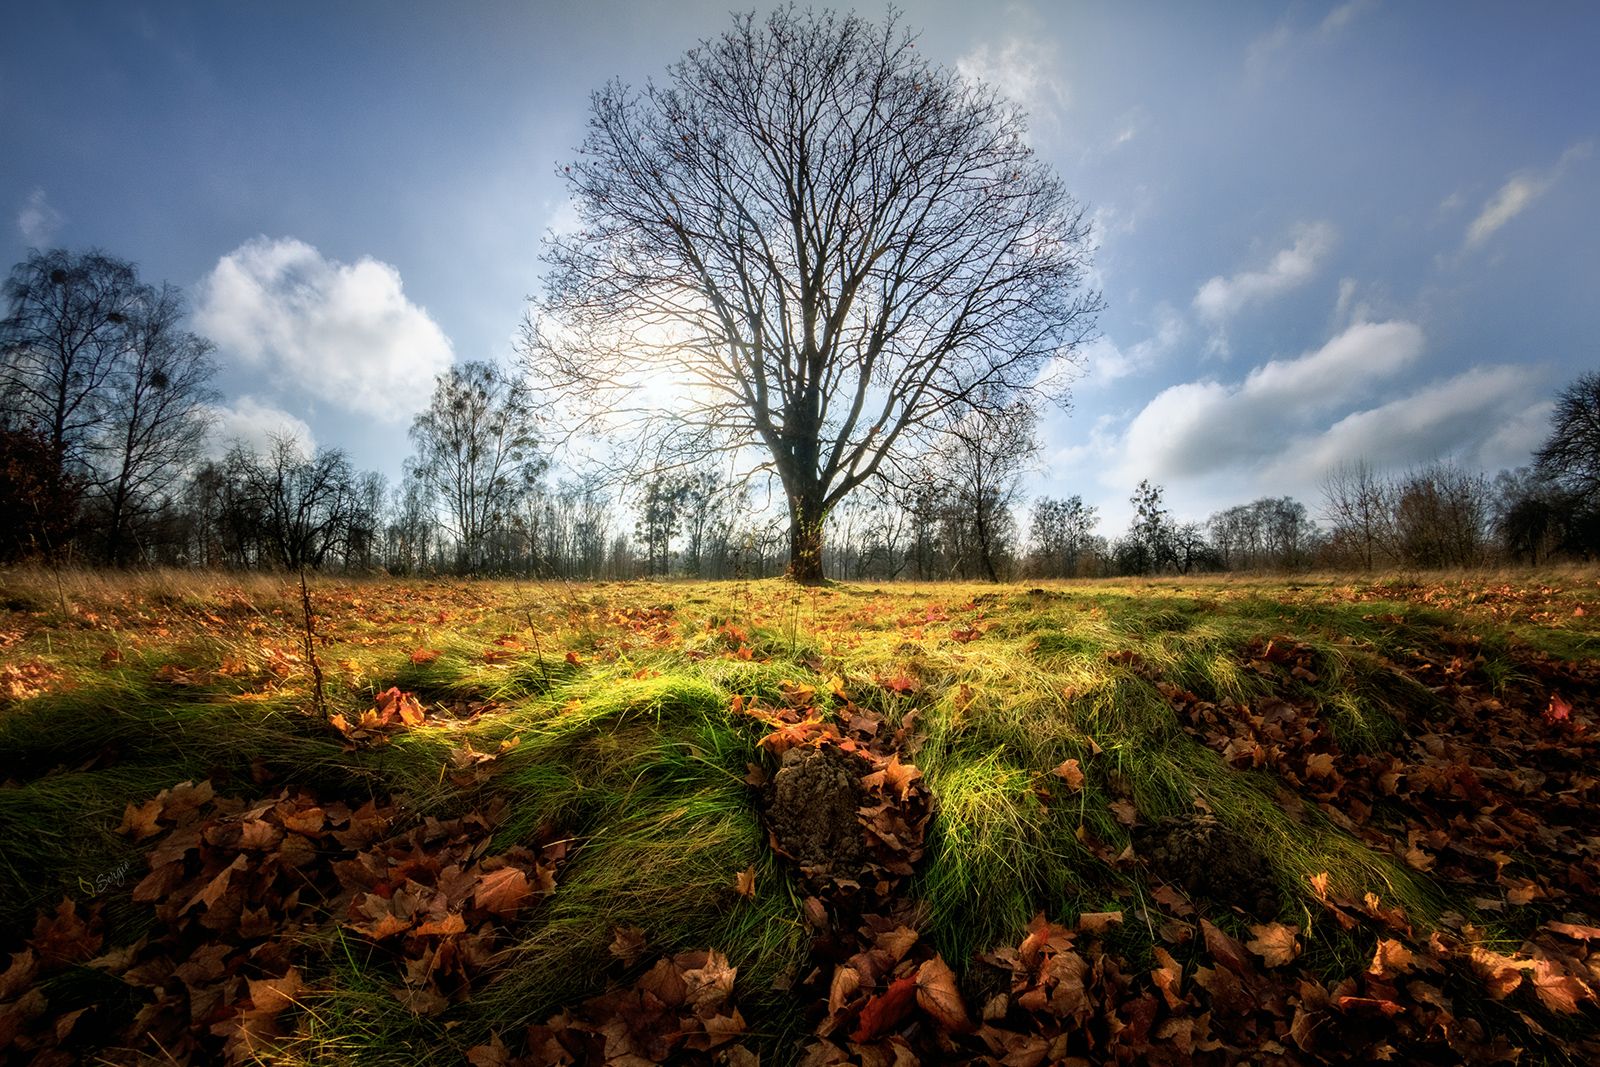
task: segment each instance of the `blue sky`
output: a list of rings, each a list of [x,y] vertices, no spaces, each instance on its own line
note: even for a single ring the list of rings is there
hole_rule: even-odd
[[[1046,418],[1044,461],[1028,482],[1033,493],[1080,494],[1100,507],[1110,533],[1126,525],[1128,493],[1142,476],[1165,483],[1173,510],[1187,519],[1268,493],[1295,493],[1315,508],[1322,469],[1359,456],[1393,469],[1449,455],[1490,470],[1522,463],[1544,435],[1553,391],[1600,363],[1600,13],[1589,4],[1163,3],[905,4],[925,55],[997,84],[1031,110],[1034,144],[1098,222],[1097,280],[1109,303],[1069,414]],[[637,84],[728,23],[728,3],[214,4],[26,4],[9,14],[0,52],[0,258],[14,263],[32,246],[101,247],[191,291],[198,326],[220,345],[223,431],[250,436],[284,425],[394,477],[410,448],[404,434],[435,373],[451,360],[504,358],[538,277],[540,234],[570,217],[557,171],[580,139],[589,93],[613,74]]]

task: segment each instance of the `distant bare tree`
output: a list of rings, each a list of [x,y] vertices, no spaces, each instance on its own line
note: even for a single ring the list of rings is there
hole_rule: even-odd
[[[1023,466],[1038,450],[1035,413],[1027,403],[1017,401],[1007,406],[984,402],[982,397],[969,408],[955,408],[938,434],[946,442],[941,454],[943,470],[954,491],[953,517],[970,537],[970,551],[962,569],[993,582],[999,581],[1001,560],[1011,546],[1015,522],[1011,510],[1017,502]]]
[[[1143,478],[1129,500],[1135,512],[1129,531],[1119,544],[1119,568],[1126,573],[1141,574],[1158,573],[1177,564],[1176,539],[1176,526],[1164,503],[1164,487]]]
[[[1078,575],[1087,554],[1091,552],[1094,541],[1094,529],[1098,520],[1098,508],[1085,504],[1079,494],[1063,499],[1041,498],[1035,504],[1031,514],[1030,537],[1035,547],[1037,571],[1043,577],[1073,577]]]
[[[657,472],[647,479],[640,493],[635,537],[646,548],[646,575],[669,573],[671,542],[679,533],[688,486],[684,477]]]
[[[1172,533],[1174,564],[1181,574],[1187,575],[1194,571],[1215,566],[1217,558],[1205,535],[1205,528],[1195,521],[1176,525]]]
[[[1502,551],[1513,561],[1537,564],[1565,548],[1573,547],[1569,541],[1573,517],[1567,496],[1552,481],[1530,466],[1512,470],[1503,470],[1496,475],[1492,486],[1495,498],[1494,526]]]
[[[1402,558],[1406,563],[1421,567],[1449,567],[1474,566],[1483,562],[1491,521],[1491,491],[1487,479],[1480,473],[1470,472],[1452,463],[1440,462],[1408,473],[1396,485],[1394,524]]]
[[[1092,329],[1100,298],[1082,288],[1092,249],[1084,213],[1026,142],[1024,114],[989,88],[925,61],[893,16],[879,26],[860,17],[781,7],[766,17],[737,16],[731,30],[694,48],[669,69],[667,84],[635,91],[613,82],[593,96],[587,138],[566,174],[582,227],[547,242],[548,287],[525,327],[529,369],[578,424],[636,419],[656,426],[654,439],[634,427],[641,455],[655,456],[669,437],[685,452],[756,448],[784,486],[789,514],[789,570],[798,581],[822,581],[822,538],[826,513],[890,459],[912,451],[912,437],[978,395],[998,413],[1019,399],[1064,398],[1065,364]],[[670,416],[642,385],[665,379],[681,387]]]
[[[1335,542],[1352,546],[1365,570],[1371,571],[1378,554],[1392,541],[1392,493],[1385,479],[1379,476],[1367,460],[1361,459],[1337,465],[1324,476],[1322,487],[1325,512],[1332,526]]]
[[[349,541],[351,521],[361,503],[356,473],[342,449],[320,449],[309,457],[294,438],[274,435],[265,454],[259,454],[239,443],[229,451],[224,463],[229,492],[225,502],[225,521],[237,546],[233,557],[240,562],[280,566],[286,569],[319,568],[332,559],[341,558]]]
[[[413,421],[410,433],[417,450],[413,466],[414,474],[442,505],[447,524],[457,541],[457,568],[465,573],[477,571],[485,564],[485,548],[490,532],[515,509],[522,493],[541,475],[545,464],[538,451],[523,385],[487,362],[459,364],[438,376],[430,403]]]
[[[98,491],[104,508],[103,529],[106,561],[119,565],[127,562],[140,527],[160,499],[174,490],[202,449],[211,420],[210,405],[218,396],[207,384],[215,372],[211,342],[183,328],[184,302],[181,291],[167,284],[159,288],[143,287],[127,314],[126,349],[105,381],[105,414],[92,448]]]

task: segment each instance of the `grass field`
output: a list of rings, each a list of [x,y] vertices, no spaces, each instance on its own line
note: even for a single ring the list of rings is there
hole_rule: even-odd
[[[1600,1062],[1600,730],[1600,573],[1540,573],[801,588],[782,582],[586,584],[312,579],[315,638],[307,655],[300,585],[280,576],[9,574],[0,577],[0,945],[0,1056],[15,1062],[525,1063],[1264,1062]],[[857,871],[806,869],[774,848],[779,775],[813,749],[832,751],[855,788],[867,858]]]

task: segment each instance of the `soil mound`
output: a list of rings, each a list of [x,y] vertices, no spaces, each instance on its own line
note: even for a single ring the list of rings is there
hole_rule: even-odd
[[[815,877],[855,879],[861,875],[865,862],[864,834],[857,814],[862,802],[861,768],[854,757],[834,746],[814,747],[794,747],[785,752],[770,787],[766,815],[774,846]]]
[[[1224,907],[1236,906],[1262,920],[1274,918],[1282,906],[1278,890],[1268,873],[1270,868],[1262,854],[1246,839],[1226,827],[1212,815],[1194,814],[1166,818],[1135,830],[1134,849],[1158,877],[1185,890],[1190,897]]]

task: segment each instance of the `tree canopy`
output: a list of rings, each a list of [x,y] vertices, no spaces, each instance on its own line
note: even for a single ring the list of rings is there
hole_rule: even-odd
[[[859,485],[922,447],[953,408],[1062,398],[1071,351],[1091,333],[1101,300],[1083,286],[1092,247],[1085,213],[1028,145],[1024,113],[993,90],[922,59],[913,36],[895,22],[788,7],[764,17],[737,15],[730,30],[689,50],[660,83],[637,90],[612,82],[593,95],[587,135],[566,173],[582,226],[547,241],[548,286],[530,315],[525,340],[529,366],[548,393],[565,402],[576,421],[641,417],[632,440],[691,449],[753,449],[784,487],[790,512],[790,572],[801,580],[819,580],[822,525],[828,511]],[[676,391],[671,418],[658,416],[660,394],[645,387],[666,379]]]

